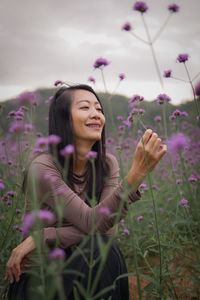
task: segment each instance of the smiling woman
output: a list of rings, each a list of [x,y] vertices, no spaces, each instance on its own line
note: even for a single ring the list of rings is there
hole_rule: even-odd
[[[105,117],[100,100],[92,88],[86,85],[76,85],[59,89],[55,95],[49,110],[49,135],[59,136],[56,144],[49,143],[49,151],[45,152],[34,158],[30,164],[28,172],[23,185],[26,193],[25,215],[30,212],[33,207],[31,178],[35,181],[37,189],[37,201],[41,208],[53,212],[55,217],[49,219],[48,227],[43,227],[41,243],[51,250],[58,246],[66,251],[68,259],[76,246],[83,247],[81,253],[71,260],[62,274],[64,292],[67,299],[77,299],[73,293],[79,291],[74,287],[82,285],[82,290],[86,290],[86,296],[79,294],[78,299],[92,299],[99,293],[105,290],[99,299],[129,300],[128,277],[117,278],[127,272],[125,261],[119,248],[112,238],[112,229],[118,219],[128,213],[127,203],[131,204],[141,198],[138,187],[147,173],[146,160],[150,172],[166,152],[166,146],[161,144],[161,139],[151,130],[147,130],[138,144],[131,167],[124,181],[129,189],[129,193],[125,200],[123,196],[123,184],[118,182],[119,178],[119,167],[116,158],[105,151]],[[13,250],[6,268],[6,278],[11,281],[8,299],[28,299],[35,296],[33,286],[30,286],[30,275],[26,272],[30,268],[36,266],[36,260],[32,261],[29,255],[35,248],[34,240],[27,228],[24,232],[22,243]],[[58,204],[63,204],[63,217],[60,221],[57,212]],[[109,246],[107,256],[103,258],[101,245]],[[84,277],[74,273],[69,275],[69,269],[84,274]],[[51,295],[51,299],[60,299],[57,293],[56,295]],[[58,251],[59,255],[65,257],[64,252]],[[82,242],[87,237],[87,241],[83,246]],[[68,163],[68,168],[66,171],[66,156]],[[98,243],[100,237],[103,244]],[[43,212],[37,215],[45,216]],[[52,277],[59,276],[51,273]],[[94,285],[91,283],[93,278]]]

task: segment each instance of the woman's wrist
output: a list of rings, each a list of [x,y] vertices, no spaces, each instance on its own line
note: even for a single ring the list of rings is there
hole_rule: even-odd
[[[143,181],[146,176],[145,174],[141,174],[134,172],[133,172],[130,170],[127,176],[127,180],[129,185],[132,187],[133,187],[134,191],[137,191],[138,188]]]

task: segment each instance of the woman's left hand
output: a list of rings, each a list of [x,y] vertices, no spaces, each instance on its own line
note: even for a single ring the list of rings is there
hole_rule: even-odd
[[[20,276],[21,272],[21,268],[23,264],[25,258],[28,253],[35,249],[35,243],[32,237],[33,236],[29,236],[21,243],[15,248],[13,249],[10,257],[6,265],[6,273],[5,280],[10,279],[10,283],[13,283],[14,280],[19,281]]]

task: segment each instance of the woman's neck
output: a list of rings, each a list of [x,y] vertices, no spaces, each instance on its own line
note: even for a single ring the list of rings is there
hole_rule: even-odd
[[[86,145],[77,145],[77,155],[76,159],[74,156],[74,160],[73,171],[75,174],[83,174],[86,169],[87,164],[88,160],[86,157],[86,154],[91,150],[92,146]]]

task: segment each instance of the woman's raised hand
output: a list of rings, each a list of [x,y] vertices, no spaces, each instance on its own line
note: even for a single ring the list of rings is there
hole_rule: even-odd
[[[162,142],[158,135],[150,129],[147,129],[138,144],[136,148],[132,165],[127,177],[128,181],[132,186],[142,179],[146,176],[148,171],[151,172],[155,167],[160,160],[165,154],[167,151],[167,146],[160,143]],[[148,163],[148,168],[147,166]]]
[[[29,236],[21,243],[15,248],[13,249],[10,257],[6,265],[6,271],[5,280],[10,279],[10,281],[12,284],[14,280],[18,281],[21,273],[21,269],[25,261],[26,257],[26,255],[32,251],[34,248],[35,250],[35,243],[32,237],[30,236]]]

